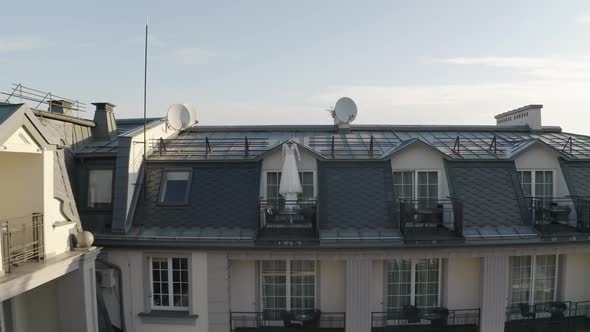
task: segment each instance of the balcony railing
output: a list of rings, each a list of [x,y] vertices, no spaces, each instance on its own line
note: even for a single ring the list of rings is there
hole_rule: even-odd
[[[294,201],[289,201],[282,199],[274,200],[260,200],[259,205],[259,218],[258,239],[279,240],[313,239],[317,237],[318,232],[317,211],[318,205],[316,199],[305,199]]]
[[[331,332],[345,332],[345,313],[339,312],[320,312],[316,310],[315,317],[310,314],[305,314],[311,319],[305,319],[299,320],[298,315],[305,312],[282,312],[281,317],[268,317],[273,315],[269,315],[262,312],[231,312],[230,316],[231,332],[245,332],[270,331],[285,332],[289,331],[310,332],[318,332],[322,331]]]
[[[398,200],[400,229],[406,241],[436,241],[455,240],[463,238],[463,201],[456,199],[451,198],[447,199]]]
[[[538,303],[533,305],[525,304],[519,304],[506,308],[506,315],[505,332],[536,331],[569,332],[575,332],[588,331],[590,327],[590,301],[577,302],[565,301],[557,301],[553,302]]]
[[[590,233],[590,200],[585,198],[578,197],[544,198],[534,197],[530,199],[529,207],[531,218],[536,229],[544,236],[566,236],[575,234],[575,232]]]
[[[479,331],[480,309],[450,310],[443,308],[437,308],[428,310],[415,310],[411,311],[402,309],[385,312],[372,312],[371,317],[371,326],[372,332],[409,331],[415,332],[428,331],[454,331],[475,332]]]
[[[34,213],[35,214],[4,220],[0,220],[1,245],[2,257],[2,264],[4,272],[10,272],[13,266],[28,260],[42,260],[44,257],[44,232],[43,227],[44,223],[42,214]]]

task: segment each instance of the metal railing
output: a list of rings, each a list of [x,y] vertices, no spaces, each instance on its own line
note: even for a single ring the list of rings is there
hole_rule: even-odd
[[[443,315],[433,315],[433,310],[420,310],[409,316],[403,309],[384,312],[371,312],[371,325],[372,331],[386,331],[395,330],[395,327],[403,327],[403,331],[419,331],[432,328],[443,331],[447,330],[453,331],[460,327],[460,331],[479,332],[480,309],[448,310],[448,316],[446,308]]]
[[[550,197],[546,198],[532,197],[529,200],[529,209],[534,227],[543,235],[555,235],[560,232],[568,231],[574,231],[590,233],[590,200],[586,198],[576,197]]]
[[[278,316],[276,315],[269,315],[264,312],[230,312],[230,332],[248,331],[252,331],[256,329],[265,329],[269,327],[275,327],[275,329],[285,328],[284,323],[280,318],[273,319],[269,319],[269,316]],[[298,327],[296,331],[314,331],[319,328],[323,330],[345,331],[345,326],[346,316],[344,312],[320,312],[316,326],[306,328],[306,326]]]
[[[449,230],[459,237],[463,237],[463,202],[458,199],[450,198],[448,199],[431,199],[409,200],[404,199],[398,200],[398,205],[400,229],[404,236],[411,232],[448,232]]]
[[[316,199],[305,199],[289,201],[282,199],[276,199],[272,200],[259,200],[259,221],[258,234],[267,236],[287,234],[298,235],[317,236],[318,232],[318,205]]]
[[[513,305],[506,308],[506,317],[505,332],[530,331],[544,331],[569,332],[577,331],[576,326],[576,322],[578,303],[569,301],[553,301],[549,302],[538,303],[531,305],[525,303]],[[584,308],[587,314],[590,307],[590,302],[578,302],[581,303],[587,303],[589,307],[580,306],[581,312]],[[587,322],[581,322],[584,327],[582,330],[586,331]],[[587,319],[588,315],[584,315]]]
[[[44,258],[44,232],[43,227],[44,225],[43,214],[37,213],[31,215],[9,219],[0,221],[2,261],[3,270],[7,272],[11,272],[11,268],[15,265],[25,261],[35,259],[39,261]]]
[[[17,98],[20,102],[25,101],[30,101],[36,103],[38,103],[32,108],[37,109],[42,105],[47,105],[49,111],[51,112],[53,107],[70,110],[78,112],[84,112],[86,108],[86,104],[79,101],[80,100],[75,100],[56,95],[50,92],[45,92],[25,86],[21,83],[13,83],[12,92],[0,92],[0,94],[3,94],[7,96],[4,102],[13,102]]]

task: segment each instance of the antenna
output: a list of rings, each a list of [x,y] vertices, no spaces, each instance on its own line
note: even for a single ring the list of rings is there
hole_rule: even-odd
[[[143,142],[144,146],[144,152],[143,156],[144,162],[144,173],[143,175],[144,179],[144,183],[147,183],[146,174],[147,164],[146,166],[147,160],[147,135],[146,131],[147,127],[147,113],[146,109],[147,109],[146,105],[147,95],[147,67],[148,45],[148,27],[149,17],[146,17],[145,36],[144,62],[144,94],[143,98],[144,124],[144,129],[143,134],[144,138]],[[147,198],[147,190],[144,190],[144,199]]]

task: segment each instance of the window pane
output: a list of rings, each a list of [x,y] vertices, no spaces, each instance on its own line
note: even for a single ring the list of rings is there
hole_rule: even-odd
[[[286,310],[286,262],[274,260],[275,261],[262,261],[261,264],[262,292],[263,307],[265,319],[272,320],[281,320],[281,311]]]
[[[525,196],[532,196],[532,176],[531,171],[519,171],[518,173],[522,188]]]
[[[186,199],[187,195],[187,191],[189,186],[188,182],[190,175],[188,171],[167,171],[164,173],[162,191],[161,193],[160,202],[165,203],[184,203]]]
[[[404,172],[393,172],[394,186],[394,194],[396,199],[405,199],[409,200],[413,199],[413,171],[406,171]]]
[[[291,299],[290,297],[291,310],[298,310],[315,309],[315,261],[303,260],[294,260],[290,262],[291,274],[290,279],[291,287],[290,285]]]
[[[422,308],[430,308],[438,306],[439,282],[440,259],[422,259],[416,261],[415,290],[415,306]]]
[[[89,170],[88,199],[88,207],[95,208],[110,208],[112,205],[112,181],[113,171],[109,169],[101,169]]]
[[[435,206],[438,199],[438,172],[418,172],[418,181],[417,185],[418,193],[417,197],[420,206],[426,206],[431,207]]]
[[[163,309],[167,309],[164,307],[173,307],[188,308],[189,279],[188,276],[188,258],[152,258],[152,288],[153,306]],[[169,280],[169,273],[172,273],[172,280]],[[170,295],[170,285],[172,288],[172,292]]]
[[[535,196],[540,197],[549,198],[553,196],[553,171],[535,171]]]
[[[550,302],[554,300],[555,290],[556,272],[557,268],[556,263],[557,260],[555,255],[548,255],[544,256],[535,256],[535,269],[534,292],[534,303]]]
[[[411,303],[411,279],[412,265],[411,260],[404,259],[390,260],[387,265],[387,310],[397,310],[402,308],[403,306]]]
[[[530,291],[530,281],[532,270],[532,256],[515,256],[510,258],[510,286],[511,302],[513,306],[521,303],[529,303]]]

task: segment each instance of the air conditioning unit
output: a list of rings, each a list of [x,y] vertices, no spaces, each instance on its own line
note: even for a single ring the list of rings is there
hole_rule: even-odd
[[[104,288],[113,288],[115,285],[116,280],[115,279],[115,273],[114,269],[97,269],[96,271],[97,283],[99,287]]]

